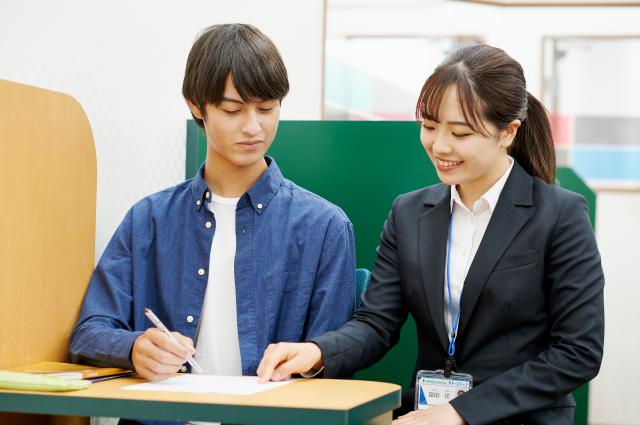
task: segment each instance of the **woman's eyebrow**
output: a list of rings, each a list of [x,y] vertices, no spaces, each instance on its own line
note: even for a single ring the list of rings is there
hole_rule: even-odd
[[[465,126],[471,128],[472,128],[469,124],[469,123],[462,121],[448,121],[447,124],[452,125],[460,125]]]

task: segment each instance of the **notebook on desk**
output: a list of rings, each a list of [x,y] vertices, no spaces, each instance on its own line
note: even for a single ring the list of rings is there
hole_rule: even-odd
[[[43,375],[48,376],[53,376],[65,379],[84,379],[93,382],[97,382],[105,380],[134,375],[135,371],[119,368],[114,368],[108,367],[106,368],[84,365],[56,362],[43,361],[38,363],[26,365],[18,367],[10,368],[11,371]]]
[[[78,379],[63,379],[59,377],[19,372],[0,370],[0,390],[4,390],[41,391],[71,391],[85,389],[91,385],[91,381]]]

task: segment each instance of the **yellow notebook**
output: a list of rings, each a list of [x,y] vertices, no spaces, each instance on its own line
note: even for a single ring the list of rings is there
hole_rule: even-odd
[[[68,391],[86,389],[92,383],[88,380],[68,379],[43,375],[36,375],[28,373],[15,372],[0,370],[0,389],[28,390],[31,391]]]
[[[11,371],[43,375],[67,379],[87,379],[93,382],[132,375],[136,372],[125,369],[119,368],[103,368],[99,367],[75,364],[45,361],[37,363],[8,369]]]

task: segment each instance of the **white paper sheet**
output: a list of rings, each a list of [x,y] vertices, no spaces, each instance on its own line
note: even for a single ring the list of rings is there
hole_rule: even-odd
[[[258,384],[258,377],[250,376],[225,376],[211,375],[185,374],[185,375],[173,377],[161,382],[151,382],[126,386],[122,389],[129,390],[156,391],[179,392],[202,393],[215,393],[233,395],[250,395],[283,386],[295,381],[291,380],[278,382],[270,382],[262,384]]]

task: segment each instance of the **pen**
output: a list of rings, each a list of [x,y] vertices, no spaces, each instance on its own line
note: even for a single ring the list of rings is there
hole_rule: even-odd
[[[154,326],[166,334],[170,338],[175,342],[180,345],[181,345],[170,332],[167,328],[153,312],[151,309],[145,307],[144,312],[145,316],[151,321]],[[195,359],[193,358],[186,360],[192,367],[195,370],[199,373],[203,374],[204,372]]]

